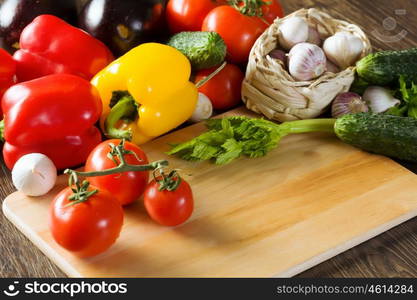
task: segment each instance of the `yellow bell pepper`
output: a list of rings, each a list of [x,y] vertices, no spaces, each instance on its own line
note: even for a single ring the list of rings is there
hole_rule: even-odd
[[[191,67],[189,60],[179,51],[169,46],[156,43],[147,43],[134,48],[101,71],[92,79],[92,83],[98,90],[101,96],[103,104],[103,112],[101,120],[101,124],[107,136],[113,138],[126,138],[137,144],[142,144],[175,128],[190,118],[197,104],[198,94],[197,87],[190,81]]]

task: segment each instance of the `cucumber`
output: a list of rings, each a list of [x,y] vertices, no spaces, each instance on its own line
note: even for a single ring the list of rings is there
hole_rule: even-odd
[[[396,51],[384,51],[370,54],[357,62],[357,73],[361,78],[374,85],[388,85],[398,82],[400,76],[403,75],[407,83],[411,83],[412,81],[417,82],[417,48],[411,48],[411,49]]]
[[[175,35],[168,41],[168,45],[175,48],[184,54],[189,59],[194,70],[198,70],[210,68],[219,65],[225,60],[227,49],[224,41],[218,33],[212,32],[182,32]]]
[[[370,152],[413,162],[417,162],[417,120],[413,118],[400,117],[390,115],[367,113],[358,113],[343,116],[336,121],[334,128],[336,135],[344,142]]]

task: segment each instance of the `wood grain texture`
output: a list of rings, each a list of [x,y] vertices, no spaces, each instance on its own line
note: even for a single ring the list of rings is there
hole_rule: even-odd
[[[142,146],[151,161],[169,159],[172,166],[181,170],[182,175],[193,188],[195,207],[191,219],[184,225],[174,228],[162,227],[151,221],[140,202],[125,209],[125,224],[116,245],[100,256],[89,259],[79,259],[58,246],[52,238],[46,222],[49,205],[52,199],[67,183],[67,176],[61,176],[55,189],[44,197],[31,198],[15,192],[4,201],[3,210],[6,216],[70,277],[286,277],[293,276],[354,246],[392,228],[417,215],[417,176],[391,160],[381,156],[371,155],[343,143],[331,134],[312,134],[294,135],[284,138],[276,149],[263,158],[255,159],[244,158],[228,165],[218,166],[208,162],[187,162],[164,154],[169,148],[168,144],[186,141],[202,133],[205,129],[202,123],[175,132]],[[255,115],[241,108],[226,114]]]
[[[12,224],[11,224],[1,212],[0,217],[0,230],[3,234],[0,234],[0,252],[2,255],[0,259],[0,277],[60,277],[64,276],[61,270],[44,255]],[[2,200],[15,189],[11,182],[11,178],[10,173],[5,166],[3,161],[1,158],[0,189],[0,197]]]
[[[417,277],[417,220],[416,218],[385,233],[311,269],[300,275],[302,277]],[[288,13],[303,7],[321,7],[333,15],[359,24],[368,34],[374,46],[381,49],[400,49],[417,46],[417,13],[415,1],[411,0],[377,0],[373,1],[363,0],[280,0]],[[65,275],[53,264],[29,241],[10,223],[0,213],[0,227],[2,231],[0,238],[0,250],[3,255],[0,259],[0,277],[23,277],[27,276],[36,277],[57,277]],[[2,200],[14,190],[9,173],[1,162],[0,181],[0,199]],[[384,41],[370,33],[377,29],[388,36],[394,36],[406,29],[407,36],[398,42]],[[389,16],[396,21],[396,27],[392,30],[384,30],[383,23]],[[398,9],[406,9],[406,15],[398,15],[394,13]],[[407,168],[417,172],[417,165],[407,164]]]

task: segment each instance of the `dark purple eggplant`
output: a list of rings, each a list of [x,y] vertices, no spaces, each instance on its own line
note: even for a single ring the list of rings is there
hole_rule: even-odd
[[[79,27],[83,29],[107,45],[115,56],[120,56],[141,43],[155,41],[161,41],[167,33],[165,18],[166,0],[89,0],[79,16]]]
[[[36,16],[43,14],[49,14],[54,15],[63,19],[70,23],[75,24],[77,19],[76,0],[4,0],[0,2],[0,47],[3,48],[12,53],[18,48],[18,43],[21,32],[25,26],[31,22]]]

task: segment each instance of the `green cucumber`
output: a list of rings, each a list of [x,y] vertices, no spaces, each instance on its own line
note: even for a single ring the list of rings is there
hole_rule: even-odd
[[[360,77],[361,78],[374,85],[389,85],[397,82],[402,74],[407,83],[417,82],[417,48],[411,48],[411,49],[396,51],[384,51],[370,54],[357,62],[357,72]]]
[[[382,114],[362,113],[344,115],[336,121],[334,128],[336,135],[344,142],[370,152],[413,162],[417,162],[417,120],[413,118],[408,118]]]
[[[225,43],[219,34],[214,32],[182,32],[175,35],[168,41],[168,45],[175,48],[184,54],[189,59],[194,70],[198,70],[210,68],[220,64],[225,60],[227,49]]]

